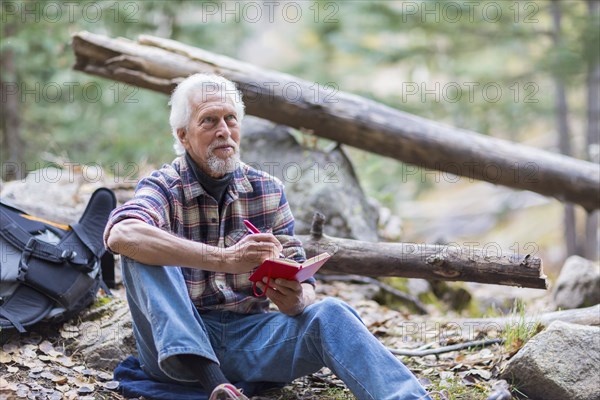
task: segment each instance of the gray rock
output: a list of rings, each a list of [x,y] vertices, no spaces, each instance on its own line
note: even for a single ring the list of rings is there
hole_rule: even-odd
[[[566,261],[557,280],[553,294],[554,301],[557,307],[568,309],[586,307],[600,303],[600,264],[597,262],[593,262],[578,256],[571,256]]]
[[[502,377],[515,383],[518,389],[531,398],[549,400],[600,400],[600,371],[598,367],[600,363],[600,327],[585,326],[555,321],[548,328],[532,338],[508,363],[502,373]]]
[[[132,328],[132,322],[128,307],[125,301],[114,298],[106,305],[96,308],[91,308],[80,317],[81,322],[77,327],[79,333],[69,345],[69,350],[82,354],[87,366],[91,368],[110,370],[114,369],[116,365],[128,356],[137,354]]]
[[[51,167],[47,167],[30,172],[24,179],[5,182],[2,186],[0,196],[4,201],[38,217],[44,218],[61,223],[71,224],[78,221],[82,214],[92,193],[96,188],[104,186],[103,173],[99,168],[93,166],[94,172],[89,171],[93,168],[68,168],[62,169]]]
[[[309,234],[313,213],[318,210],[326,216],[325,233],[331,236],[350,238],[368,241],[378,241],[377,226],[378,212],[374,205],[368,201],[358,182],[351,163],[342,149],[337,147],[328,152],[315,149],[310,149],[298,143],[294,137],[291,128],[252,117],[245,117],[242,124],[241,159],[253,167],[280,178],[286,187],[286,194],[296,221],[296,234]]]

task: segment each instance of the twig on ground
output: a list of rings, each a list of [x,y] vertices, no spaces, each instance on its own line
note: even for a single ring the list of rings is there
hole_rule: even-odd
[[[394,349],[388,348],[393,354],[402,356],[417,357],[423,357],[423,356],[440,354],[472,347],[483,347],[495,344],[500,344],[504,342],[504,339],[500,338],[496,338],[494,339],[489,339],[466,342],[434,349],[418,350],[412,350]]]

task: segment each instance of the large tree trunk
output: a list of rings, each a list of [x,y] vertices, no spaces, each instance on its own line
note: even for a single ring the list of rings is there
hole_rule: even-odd
[[[333,255],[320,270],[324,273],[339,273],[365,275],[374,277],[389,276],[456,281],[469,281],[483,283],[547,289],[547,278],[543,273],[541,260],[531,255],[502,254],[502,249],[491,245],[481,249],[462,247],[455,244],[439,245],[404,243],[376,243],[330,237],[322,234],[324,216],[317,214],[313,222],[310,235],[298,235],[309,257],[325,252]]]
[[[600,161],[600,54],[597,48],[593,51],[588,63],[587,82],[587,147],[588,159],[595,164],[598,169]],[[594,260],[598,260],[599,244],[598,236],[599,218],[599,210],[589,211],[586,220],[586,234],[584,246],[584,256],[589,259]],[[590,0],[588,4],[589,15],[592,19],[592,29],[597,29],[600,22],[600,1],[596,0]],[[596,198],[596,202],[600,202],[600,198]]]
[[[572,155],[568,119],[568,107],[565,87],[563,79],[558,72],[555,72],[554,77],[556,93],[555,98],[556,117],[558,130],[558,145],[560,153],[568,156]],[[575,208],[571,202],[564,204],[564,235],[566,247],[566,256],[578,254]],[[561,40],[561,12],[559,0],[552,0],[550,7],[553,23],[552,36],[555,47],[560,46]]]
[[[25,148],[24,143],[20,135],[20,115],[19,111],[20,95],[20,89],[18,83],[16,67],[14,63],[14,52],[8,45],[2,52],[0,59],[0,84],[3,90],[0,111],[2,130],[2,136],[1,140],[2,148],[1,154],[2,174],[1,178],[4,180],[12,180],[24,178],[26,169],[23,165],[24,161],[24,152]],[[4,37],[9,37],[13,35],[14,31],[14,24],[10,23],[6,23],[3,28],[3,33]]]
[[[263,69],[222,56],[217,55],[170,40],[141,35],[138,43],[123,39],[114,39],[81,31],[73,37],[73,47],[77,58],[75,69],[169,94],[182,78],[196,72],[218,73],[237,83],[244,96],[248,113],[293,127],[305,129],[323,137],[422,167],[443,171],[449,179],[454,179],[450,173],[519,189],[523,189],[579,204],[590,210],[600,207],[595,200],[600,192],[600,171],[591,163],[440,124],[396,110],[378,103],[302,80],[289,75]]]

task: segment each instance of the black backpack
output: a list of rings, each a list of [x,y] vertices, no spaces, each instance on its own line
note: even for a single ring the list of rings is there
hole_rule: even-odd
[[[55,323],[66,321],[94,302],[99,286],[110,293],[102,278],[103,271],[111,274],[110,278],[114,279],[114,260],[110,253],[105,253],[102,236],[110,213],[116,206],[116,197],[110,189],[100,188],[95,191],[78,223],[68,226],[58,224],[29,215],[18,209],[0,201],[0,331],[16,329],[20,332],[41,321]]]

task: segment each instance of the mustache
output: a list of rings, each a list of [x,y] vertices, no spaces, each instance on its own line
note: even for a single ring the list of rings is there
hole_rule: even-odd
[[[224,139],[226,140],[218,140],[210,144],[207,151],[211,152],[217,148],[217,147],[226,146],[231,146],[237,154],[238,149],[238,145],[234,141]]]

